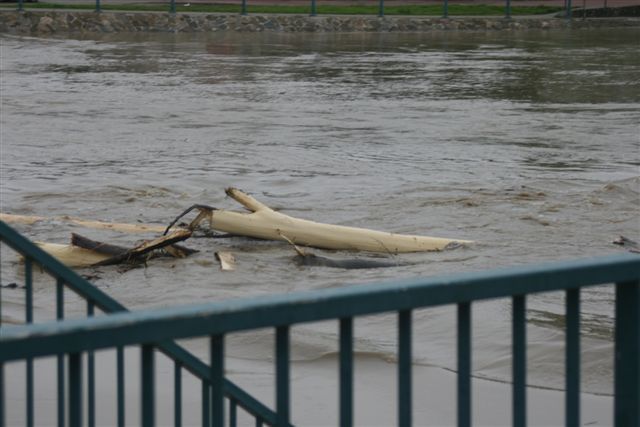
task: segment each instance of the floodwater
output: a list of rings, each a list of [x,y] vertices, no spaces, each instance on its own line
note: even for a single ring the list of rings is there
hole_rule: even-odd
[[[295,266],[288,244],[241,239],[190,239],[188,245],[202,252],[181,261],[153,260],[147,267],[125,271],[114,267],[84,270],[100,288],[132,309],[285,293],[400,278],[438,275],[618,253],[623,250],[611,243],[619,235],[640,239],[640,58],[638,29],[507,33],[118,35],[92,39],[1,37],[1,212],[52,217],[63,215],[117,222],[166,224],[192,203],[242,209],[223,193],[227,186],[239,187],[284,213],[317,221],[398,232],[474,240],[472,247],[445,252],[389,256],[400,265],[388,269],[346,270]],[[528,298],[528,381],[534,390],[563,389],[564,294],[552,293]],[[582,292],[582,389],[591,396],[611,395],[613,290],[599,287]],[[473,312],[473,375],[491,380],[482,390],[510,380],[510,300],[476,303]],[[455,311],[451,308],[415,311],[413,352],[416,369],[434,369],[442,375],[455,367]],[[292,356],[301,374],[293,379],[313,387],[335,373],[337,324],[326,322],[292,328]],[[355,335],[361,374],[380,385],[379,364],[393,367],[396,345],[396,316],[391,314],[357,319]],[[260,331],[229,336],[227,342],[228,365],[249,389],[262,381],[273,355],[272,333]],[[85,229],[54,220],[16,227],[34,240],[65,243],[74,231],[95,239],[128,245],[146,237]],[[335,424],[335,396],[324,390],[327,408],[300,391],[293,420],[312,425]],[[36,286],[37,321],[53,318],[55,289],[44,277]],[[2,289],[3,321],[22,320],[22,289]],[[236,272],[219,272],[213,253],[218,250],[232,250],[238,262]],[[2,247],[3,285],[21,279],[8,248]],[[84,316],[84,306],[70,296],[66,308],[69,315]],[[368,424],[385,423],[385,418],[365,418],[375,411],[360,405],[360,417]],[[612,421],[610,415],[590,414],[594,426]],[[423,383],[415,385],[421,398],[438,389]],[[313,250],[335,258],[369,255]],[[206,345],[192,340],[189,347],[206,358]],[[422,418],[433,423],[451,424],[455,411],[448,418]],[[395,387],[392,382],[379,402],[393,398]],[[271,395],[268,386],[258,386],[257,395]]]

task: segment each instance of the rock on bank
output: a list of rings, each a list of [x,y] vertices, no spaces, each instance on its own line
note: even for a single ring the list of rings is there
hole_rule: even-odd
[[[0,11],[0,32],[23,35],[40,35],[74,33],[157,32],[212,32],[221,31],[256,32],[268,31],[281,32],[421,32],[437,30],[469,30],[473,31],[542,29],[565,28],[640,26],[640,20],[636,18],[604,18],[567,21],[560,18],[548,17],[519,17],[515,19],[506,19],[499,17],[481,17],[444,19],[436,17],[387,16],[382,18],[377,16],[348,16],[326,15],[313,17],[305,15],[264,15],[214,14],[198,13],[188,14],[104,12],[97,13],[90,11],[49,11],[43,10],[19,12],[12,10]]]

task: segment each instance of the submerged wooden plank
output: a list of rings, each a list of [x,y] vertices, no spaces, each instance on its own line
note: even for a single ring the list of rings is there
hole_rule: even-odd
[[[83,219],[66,215],[53,217],[35,216],[19,215],[4,213],[0,213],[0,220],[10,224],[20,224],[31,225],[43,221],[57,221],[81,226],[86,228],[110,230],[127,233],[164,233],[165,227],[161,225],[145,224],[138,224],[118,223]]]

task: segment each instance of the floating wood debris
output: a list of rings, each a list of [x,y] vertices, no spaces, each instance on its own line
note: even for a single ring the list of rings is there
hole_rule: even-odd
[[[111,258],[109,255],[100,253],[92,250],[69,244],[62,244],[43,242],[35,242],[37,246],[57,259],[62,263],[70,267],[84,267],[93,265]]]
[[[254,238],[289,242],[297,252],[300,264],[309,265],[335,266],[339,268],[367,268],[397,266],[401,264],[357,259],[349,260],[334,260],[307,253],[298,246],[304,246],[335,250],[350,250],[394,254],[413,252],[438,251],[455,248],[473,242],[466,240],[426,236],[398,234],[367,229],[322,223],[290,216],[276,211],[236,188],[226,188],[226,194],[247,209],[249,213],[220,209],[201,204],[194,205],[185,210],[166,227],[146,224],[131,224],[86,220],[69,216],[45,217],[0,213],[0,220],[11,223],[33,224],[40,221],[53,220],[90,228],[110,230],[128,233],[164,233],[161,237],[146,241],[132,248],[123,247],[95,241],[73,233],[71,244],[37,243],[40,247],[67,265],[73,267],[107,265],[123,263],[143,263],[153,256],[164,255],[181,258],[196,252],[175,243],[191,238],[194,231],[205,222],[212,231],[229,233],[225,235],[211,235],[206,237],[244,236]],[[229,252],[220,251],[215,253],[222,270],[234,270],[236,258]],[[193,210],[197,210],[198,214],[186,228],[176,225],[180,219]]]
[[[190,255],[196,251],[174,244],[190,237],[192,233],[188,230],[176,230],[169,234],[155,239],[145,241],[133,248],[129,248],[98,242],[76,234],[72,234],[71,244],[60,244],[36,242],[39,247],[69,267],[82,267],[110,265],[124,263],[145,263],[148,259],[165,255],[181,258]]]
[[[165,232],[175,225],[180,218],[196,208],[200,214],[189,224],[189,229],[193,229],[206,220],[211,228],[223,232],[262,239],[286,241],[298,245],[337,250],[354,250],[387,253],[391,254],[430,251],[438,251],[470,243],[471,241],[454,239],[391,233],[359,228],[321,223],[292,217],[275,211],[244,192],[234,188],[228,188],[225,193],[250,211],[250,213],[243,213],[220,209],[204,205],[195,205],[187,209],[172,222]]]
[[[162,233],[166,227],[159,225],[118,223],[89,220],[68,216],[59,216],[53,217],[35,216],[19,215],[4,213],[0,213],[0,220],[10,224],[13,223],[31,225],[43,221],[57,221],[76,225],[88,228],[110,230],[127,233]]]
[[[640,253],[640,245],[639,243],[624,236],[620,236],[612,242],[614,244],[626,247],[627,248],[629,252],[636,253]]]
[[[224,271],[231,271],[235,270],[235,266],[236,262],[235,256],[230,252],[217,251],[215,254],[216,259],[220,262],[220,269]]]

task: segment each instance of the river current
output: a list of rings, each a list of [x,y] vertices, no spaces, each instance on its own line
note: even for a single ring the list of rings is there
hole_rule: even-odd
[[[287,244],[241,239],[190,239],[188,245],[202,252],[181,261],[152,260],[147,267],[125,271],[112,267],[80,271],[93,276],[95,284],[130,308],[157,307],[316,289],[400,278],[438,275],[618,253],[623,250],[611,243],[619,235],[640,239],[640,58],[637,29],[505,33],[361,34],[296,34],[120,35],[86,39],[1,36],[1,212],[52,217],[64,215],[108,221],[166,224],[193,203],[241,209],[223,193],[227,186],[239,187],[284,213],[317,221],[405,233],[475,240],[475,245],[454,251],[391,256],[401,265],[387,269],[347,270],[295,266],[293,251]],[[563,389],[564,294],[552,293],[528,298],[529,384],[539,387]],[[594,394],[611,394],[613,292],[604,286],[582,292],[583,390]],[[474,304],[474,375],[499,381],[510,380],[510,300]],[[415,311],[413,360],[419,365],[455,369],[455,311],[451,308]],[[392,361],[396,349],[395,314],[356,320],[356,350]],[[292,328],[292,358],[301,361],[316,360],[337,350],[337,325],[330,322]],[[73,227],[57,221],[15,226],[33,240],[66,243],[72,231],[99,240],[130,245],[142,237]],[[260,361],[272,357],[271,333],[258,332],[229,337],[228,353],[231,358]],[[55,289],[45,280],[37,285],[35,298],[41,319],[53,316]],[[21,318],[22,290],[3,289],[3,316]],[[212,255],[218,250],[234,251],[238,263],[236,272],[220,272]],[[83,315],[84,306],[69,298],[67,312]],[[366,255],[313,250],[335,258]],[[2,258],[3,268],[14,261],[8,254]],[[3,273],[3,285],[12,281],[11,273]]]

